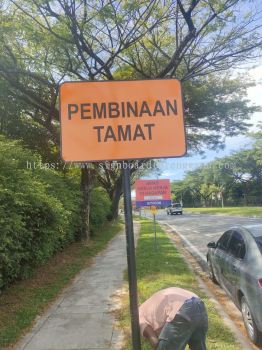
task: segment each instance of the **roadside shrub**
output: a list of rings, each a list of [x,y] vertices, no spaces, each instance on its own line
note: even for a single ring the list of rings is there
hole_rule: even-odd
[[[0,137],[0,289],[8,285],[16,279],[27,277],[34,267],[42,263],[53,254],[74,240],[80,228],[80,214],[79,210],[80,194],[76,180],[50,169],[43,170],[27,168],[28,161],[32,163],[41,161],[39,156],[24,148],[17,142]]]
[[[91,190],[91,202],[90,219],[91,233],[92,233],[97,229],[106,221],[108,216],[110,215],[111,207],[111,203],[108,195],[105,190],[101,187],[98,187]]]
[[[58,217],[64,222],[60,222],[60,226],[59,234],[57,238],[56,245],[56,250],[61,250],[66,244],[70,243],[76,239],[79,235],[81,224],[81,220],[80,205],[81,199],[80,186],[79,184],[80,180],[78,176],[72,177],[56,171],[52,170],[41,170],[43,171],[38,170],[37,176],[45,185],[45,190],[48,195],[49,196],[58,200],[63,209],[63,215]]]

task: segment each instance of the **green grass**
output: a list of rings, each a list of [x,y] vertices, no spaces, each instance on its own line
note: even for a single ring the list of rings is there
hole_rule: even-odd
[[[225,207],[223,208],[184,208],[185,213],[186,212],[198,212],[202,214],[224,214],[228,215],[245,216],[253,216],[262,217],[262,207]]]
[[[136,255],[137,263],[138,295],[139,303],[143,302],[154,293],[161,289],[173,286],[187,289],[192,291],[201,297],[204,301],[208,310],[209,322],[209,328],[207,342],[207,348],[211,350],[233,350],[242,349],[236,343],[234,338],[231,332],[222,321],[213,304],[208,298],[200,289],[194,275],[190,270],[178,252],[160,227],[161,226],[157,226],[157,236],[158,248],[156,252],[154,250],[154,238],[152,221],[145,219],[141,219],[141,233],[138,244]],[[118,315],[119,325],[124,331],[126,336],[126,343],[123,348],[125,350],[132,350],[131,343],[129,320],[130,320],[129,311],[129,301],[127,295],[123,301],[123,307]],[[151,348],[146,342],[142,341],[142,350],[150,350]]]
[[[62,252],[58,254],[43,266],[37,269],[33,277],[15,284],[5,291],[0,296],[0,350],[15,342],[32,324],[37,315],[41,314],[56,298],[61,291],[81,269],[89,265],[96,254],[105,248],[108,242],[123,228],[123,224],[119,220],[113,223],[107,224],[95,234],[92,240],[88,243],[82,242],[74,243]]]

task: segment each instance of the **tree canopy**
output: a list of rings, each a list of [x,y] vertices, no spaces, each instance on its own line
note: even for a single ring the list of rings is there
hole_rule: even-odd
[[[19,104],[16,118],[20,124],[20,137],[29,144],[28,136],[35,129],[35,148],[46,151],[44,157],[58,158],[59,138],[59,113],[58,98],[59,84],[66,80],[95,80],[167,78],[175,77],[182,81],[185,95],[185,112],[189,149],[199,150],[205,146],[212,148],[223,146],[224,135],[233,135],[246,130],[248,117],[257,109],[248,105],[245,95],[248,84],[243,80],[230,78],[228,71],[259,56],[261,47],[261,11],[259,1],[237,0],[148,0],[138,1],[116,0],[27,0],[10,0],[1,2],[0,13],[1,24],[0,33],[0,84],[6,92],[9,105]],[[102,172],[104,184],[113,181],[112,193],[119,195],[121,186],[121,176],[118,172],[110,174],[106,169]],[[5,112],[1,117],[4,132],[15,137],[14,124],[7,127]],[[86,181],[90,181],[91,176],[85,176]]]
[[[187,173],[184,180],[178,182],[174,182],[171,189],[177,198],[184,198],[186,205],[203,205],[207,206],[211,205],[238,204],[262,204],[262,193],[261,189],[262,177],[261,149],[260,145],[261,139],[261,126],[259,130],[251,135],[255,141],[251,148],[240,150],[222,158],[219,158]]]
[[[224,142],[218,135],[210,135],[209,131],[219,130],[230,135],[242,131],[245,126],[244,120],[255,110],[247,107],[247,102],[243,97],[246,89],[243,81],[229,79],[222,75],[210,75],[210,73],[225,71],[258,56],[261,42],[258,1],[232,0],[152,1],[108,1],[58,0],[54,1],[42,0],[29,0],[25,2],[18,0],[13,0],[3,3],[0,14],[2,25],[0,33],[1,41],[0,74],[9,85],[10,93],[18,100],[23,101],[25,114],[33,119],[39,126],[47,129],[47,135],[55,144],[59,145],[58,116],[58,85],[65,80],[101,80],[175,77],[184,81],[186,121],[188,128],[189,142],[191,147],[198,148],[206,144],[214,148]],[[199,139],[199,132],[208,131],[203,135]]]

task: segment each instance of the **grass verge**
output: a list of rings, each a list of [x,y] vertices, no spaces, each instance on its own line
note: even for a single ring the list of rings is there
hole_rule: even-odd
[[[108,242],[119,232],[123,225],[120,220],[104,225],[94,236],[88,243],[82,242],[73,243],[62,252],[57,254],[44,265],[37,269],[33,277],[29,279],[18,282],[3,292],[0,296],[0,349],[9,349],[13,343],[17,341],[20,336],[32,326],[33,322],[37,315],[41,314],[56,298],[61,291],[81,269],[89,265],[96,254],[105,248]]]
[[[228,215],[245,216],[253,216],[262,217],[262,207],[225,207],[223,208],[184,208],[185,213],[186,212],[190,212],[194,213],[195,212],[203,214],[224,214]]]
[[[201,297],[204,301],[208,310],[209,320],[209,328],[207,342],[207,348],[214,350],[238,350],[242,348],[236,342],[233,335],[220,318],[213,304],[202,291],[198,285],[194,275],[189,269],[187,265],[179,253],[159,225],[157,225],[157,238],[158,248],[156,252],[154,250],[154,237],[153,224],[151,220],[144,219],[140,219],[141,225],[141,232],[136,253],[138,288],[138,294],[139,304],[143,302],[154,293],[159,290],[167,287],[174,286],[187,289],[192,291]],[[119,323],[119,327],[124,331],[125,337],[125,343],[123,347],[124,350],[131,350],[130,321],[128,295],[124,295],[122,302],[122,306],[117,315]],[[142,350],[150,350],[151,348],[146,342],[142,341]]]

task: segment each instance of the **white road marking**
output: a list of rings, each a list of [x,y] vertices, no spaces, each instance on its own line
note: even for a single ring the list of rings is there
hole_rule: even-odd
[[[252,225],[248,224],[243,226],[247,226],[248,228],[252,228],[261,227],[261,224],[254,224]]]
[[[203,234],[207,237],[211,237],[220,235],[221,236],[223,232],[217,232],[218,233]]]
[[[170,225],[171,224],[166,223],[166,225],[167,225],[172,229],[176,231],[176,232],[185,243],[189,246],[191,250],[195,252],[204,262],[206,262],[206,258],[204,254],[202,253],[193,245],[191,243],[185,236],[178,232],[175,228]]]

